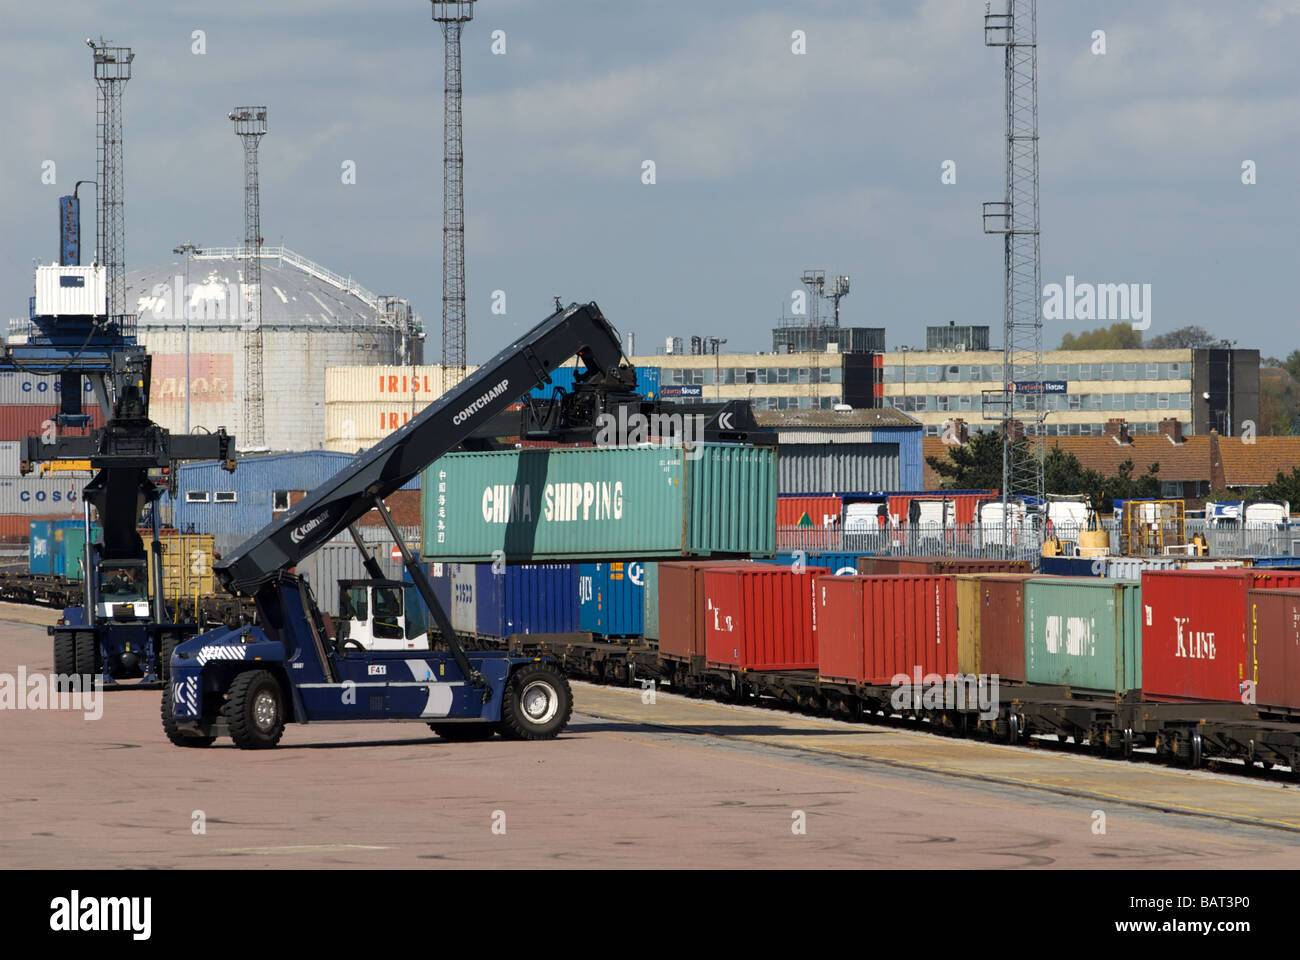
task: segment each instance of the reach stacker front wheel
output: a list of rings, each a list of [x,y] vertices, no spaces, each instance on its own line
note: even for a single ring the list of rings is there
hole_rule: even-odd
[[[553,739],[568,724],[572,711],[572,693],[569,683],[556,667],[548,663],[534,663],[520,668],[509,678],[502,702],[500,732],[509,739],[526,740]]]
[[[237,746],[244,749],[264,749],[276,746],[283,733],[284,723],[283,699],[278,681],[271,673],[263,670],[241,672],[231,684],[224,709],[231,736]]]

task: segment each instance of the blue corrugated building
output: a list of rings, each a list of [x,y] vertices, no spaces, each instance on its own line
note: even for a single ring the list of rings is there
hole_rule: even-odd
[[[778,489],[781,494],[808,494],[849,491],[888,491],[911,492],[923,490],[922,424],[900,410],[874,409],[758,411],[754,414],[760,425],[776,432],[778,439]]]
[[[172,522],[180,531],[248,536],[270,523],[276,514],[288,509],[304,493],[312,490],[357,459],[355,455],[335,452],[313,451],[241,457],[234,473],[225,472],[217,460],[186,463],[177,466],[177,498],[173,505]],[[419,490],[420,482],[418,475],[404,490]]]

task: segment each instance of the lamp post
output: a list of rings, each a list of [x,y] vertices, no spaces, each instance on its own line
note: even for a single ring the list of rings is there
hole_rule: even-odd
[[[720,379],[719,346],[727,343],[727,339],[723,338],[709,337],[708,342],[715,357],[715,399],[720,399]]]
[[[1225,435],[1229,437],[1233,436],[1233,403],[1234,399],[1232,382],[1234,362],[1233,348],[1238,341],[1223,339],[1221,343],[1228,353],[1227,362],[1227,388],[1228,394],[1226,412],[1228,423]]]
[[[190,358],[191,354],[190,335],[190,295],[188,289],[189,268],[192,255],[204,252],[197,245],[187,241],[174,248],[173,252],[177,254],[185,254],[184,290],[183,291],[185,331],[185,433],[189,435],[191,428],[191,405],[190,401],[191,383]]]

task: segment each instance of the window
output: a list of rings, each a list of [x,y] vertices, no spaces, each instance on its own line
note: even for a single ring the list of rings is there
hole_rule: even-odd
[[[948,412],[950,408],[950,400],[949,396],[943,395],[938,397],[938,410],[942,412]]]
[[[1170,406],[1170,394],[1157,394],[1156,405],[1158,409],[1168,409]]]
[[[1093,378],[1093,364],[1077,364],[1077,379],[1089,380]]]
[[[197,491],[191,490],[186,492],[186,503],[205,503],[209,502],[209,495],[208,491]]]
[[[1146,366],[1146,379],[1158,379],[1159,375],[1158,364],[1154,363],[1148,363]]]
[[[962,395],[958,397],[958,409],[961,411],[970,411],[972,408],[972,397],[969,395]]]
[[[226,490],[228,491],[216,491],[214,497],[215,503],[232,503],[237,501],[237,496],[235,491]]]
[[[1104,380],[1109,380],[1114,379],[1114,364],[1101,364],[1100,368],[1101,370],[1100,378]]]
[[[273,512],[278,512],[287,511],[290,507],[290,495],[288,490],[274,490],[272,500]]]
[[[1071,410],[1080,410],[1082,407],[1082,396],[1077,394],[1068,395],[1068,408]]]

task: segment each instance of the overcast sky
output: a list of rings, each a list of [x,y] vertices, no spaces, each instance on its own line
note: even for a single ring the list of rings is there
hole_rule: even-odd
[[[927,323],[990,323],[1000,344],[1002,253],[998,238],[981,233],[981,202],[1003,197],[1003,55],[983,45],[984,0],[644,2],[640,0],[481,0],[463,38],[469,360],[481,361],[547,313],[553,297],[592,301],[647,354],[669,335],[721,335],[730,349],[763,350],[805,267],[852,275],[853,291],[841,306],[844,325],[886,326],[889,346],[922,344]],[[95,173],[95,90],[87,35],[134,47],[137,59],[125,95],[127,269],[165,263],[179,241],[229,245],[242,241],[242,152],[226,115],[237,104],[269,105],[261,168],[262,233],[378,292],[407,296],[427,323],[431,360],[440,355],[443,38],[426,1],[373,0],[84,3],[5,0],[0,194],[6,223],[0,268],[11,316],[25,315],[33,258],[57,257],[56,197]],[[1300,266],[1300,0],[1043,1],[1038,8],[1042,282],[1151,283],[1152,335],[1192,323],[1279,356],[1300,344],[1296,299]],[[1047,322],[1046,346],[1088,323]],[[506,291],[506,316],[491,313],[493,290]],[[57,185],[40,182],[45,160],[56,161]],[[807,54],[792,54],[792,31],[805,31]],[[1255,162],[1257,184],[1242,185],[1242,161]],[[956,162],[957,184],[940,183],[946,160]],[[1105,30],[1106,55],[1092,54],[1094,30]],[[654,161],[657,183],[642,184],[643,161]],[[356,184],[341,183],[343,162],[355,162]],[[495,30],[505,31],[505,55],[491,53]],[[193,54],[193,30],[204,30],[205,54]],[[86,216],[83,243],[93,249],[93,218]]]

